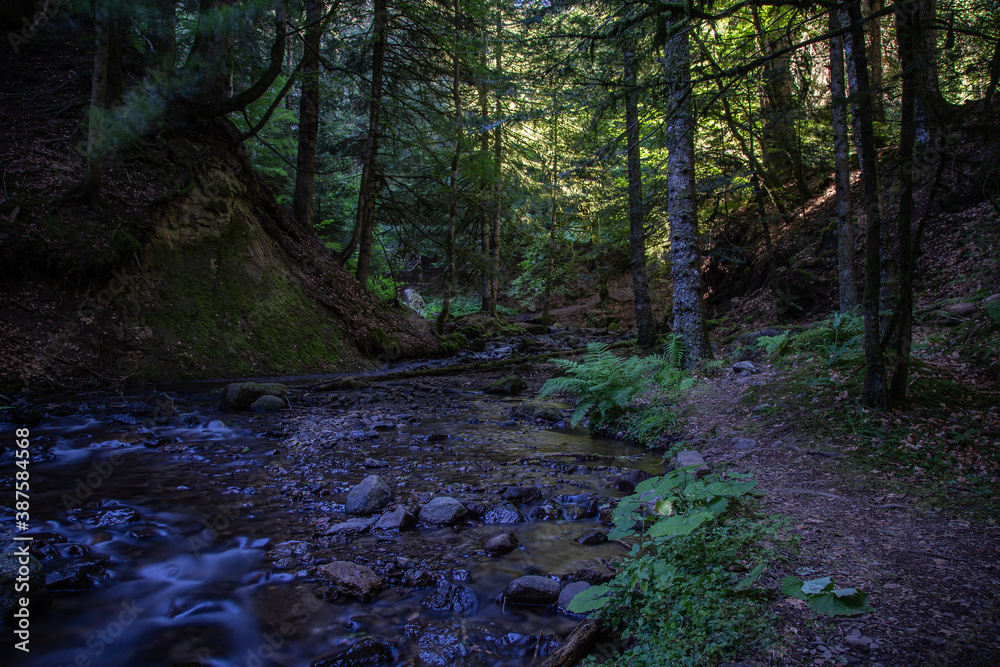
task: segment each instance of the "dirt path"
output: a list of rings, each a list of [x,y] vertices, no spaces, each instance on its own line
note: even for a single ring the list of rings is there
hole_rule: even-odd
[[[776,593],[784,576],[798,572],[805,579],[832,576],[838,586],[855,587],[868,593],[873,613],[854,617],[829,618],[815,614],[801,601],[779,594],[773,608],[782,618],[786,653],[774,655],[771,664],[818,665],[854,664],[909,665],[1000,665],[1000,529],[992,516],[978,521],[971,514],[936,509],[887,483],[887,475],[860,462],[856,445],[816,436],[808,420],[792,407],[793,397],[782,397],[784,374],[764,367],[759,374],[740,377],[730,374],[701,383],[684,399],[681,427],[690,444],[717,468],[753,473],[766,493],[763,510],[788,517],[788,532],[800,537],[801,552],[771,574]]]

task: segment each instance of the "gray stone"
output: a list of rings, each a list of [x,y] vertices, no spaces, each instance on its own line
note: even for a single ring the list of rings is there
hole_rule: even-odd
[[[483,517],[484,524],[511,524],[523,522],[524,518],[518,509],[512,504],[507,502],[503,502],[496,505],[486,511]]]
[[[486,393],[495,394],[516,396],[529,387],[523,379],[515,375],[510,375],[490,383],[484,390]]]
[[[487,539],[484,549],[488,556],[497,556],[506,554],[516,549],[519,545],[519,541],[513,532],[509,530],[504,530],[493,535]]]
[[[635,491],[635,487],[642,482],[653,477],[653,475],[641,469],[631,469],[623,472],[612,481],[612,485],[619,490],[625,493],[631,494]]]
[[[536,520],[545,521],[549,521],[560,520],[564,518],[564,512],[561,506],[553,500],[549,499],[534,509],[531,513],[531,517]]]
[[[385,468],[389,467],[389,463],[385,461],[371,458],[366,458],[363,463],[363,467],[369,469],[374,469]]]
[[[519,415],[531,419],[539,419],[545,421],[554,423],[562,420],[562,409],[555,405],[538,401],[528,401],[519,405],[514,412]]]
[[[700,453],[693,450],[688,450],[677,453],[673,460],[674,469],[694,467],[693,469],[696,480],[708,475],[710,471],[709,467]]]
[[[275,396],[283,401],[284,407],[288,407],[287,398],[287,387],[279,383],[240,382],[227,385],[222,391],[219,404],[221,410],[226,411],[250,409],[253,403],[263,396]]]
[[[95,527],[104,527],[127,524],[141,521],[141,516],[134,509],[128,508],[119,508],[101,512],[87,521]]]
[[[422,606],[432,610],[450,612],[465,615],[471,614],[479,604],[475,593],[469,586],[451,583],[443,579],[439,582],[436,590],[422,601]]]
[[[399,505],[392,510],[383,514],[375,524],[375,528],[381,530],[397,530],[402,531],[411,529],[415,527],[417,522],[416,517],[403,506]]]
[[[602,531],[594,529],[586,532],[576,539],[576,542],[583,545],[594,545],[604,543],[608,541],[607,534]]]
[[[346,521],[334,524],[322,531],[322,535],[347,535],[360,534],[366,532],[376,523],[376,519],[372,518],[353,518]]]
[[[330,580],[339,593],[352,596],[363,601],[369,600],[381,590],[383,583],[382,579],[369,567],[345,561],[336,561],[319,567],[319,571],[326,579]]]
[[[403,292],[403,297],[400,301],[419,315],[424,316],[426,309],[426,304],[421,295],[413,287],[408,287]]]
[[[756,440],[742,437],[732,437],[732,444],[735,449],[739,451],[748,451],[754,449],[757,444]]]
[[[734,373],[745,373],[756,374],[761,371],[750,361],[739,361],[734,363],[732,368]]]
[[[523,504],[536,502],[542,499],[543,495],[539,488],[532,486],[507,486],[501,496],[506,500],[517,503]]]
[[[393,656],[390,646],[377,641],[371,638],[366,638],[359,641],[348,648],[328,658],[324,658],[312,663],[311,667],[375,667],[379,665],[387,665],[393,663]]]
[[[529,575],[516,578],[508,584],[502,595],[503,599],[508,603],[530,605],[547,605],[557,602],[562,587],[558,582],[550,578],[536,575]]]
[[[388,485],[377,475],[370,475],[359,484],[351,489],[348,495],[345,507],[347,514],[366,516],[382,510],[393,500],[394,494]]]
[[[557,603],[558,608],[563,611],[567,611],[569,605],[577,594],[591,587],[590,584],[584,581],[577,581],[569,584],[563,588],[559,595]]]
[[[284,409],[288,406],[285,400],[276,396],[266,395],[255,400],[250,406],[253,411],[258,412],[276,412]]]
[[[454,498],[446,497],[437,497],[432,500],[421,508],[419,515],[420,520],[430,524],[441,525],[451,525],[466,517],[467,511],[463,504]]]

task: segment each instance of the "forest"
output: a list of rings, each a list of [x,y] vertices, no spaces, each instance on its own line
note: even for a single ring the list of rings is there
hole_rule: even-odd
[[[378,665],[997,665],[1000,648],[1000,0],[7,0],[0,9],[0,170],[0,467],[0,618],[13,665],[360,667]]]

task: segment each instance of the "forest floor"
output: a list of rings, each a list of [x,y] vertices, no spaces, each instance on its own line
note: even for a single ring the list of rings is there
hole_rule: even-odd
[[[816,383],[816,364],[781,361],[771,364],[756,362],[760,373],[706,378],[681,398],[679,426],[687,448],[698,449],[713,468],[752,474],[764,492],[763,511],[785,517],[786,535],[798,538],[800,552],[778,572],[772,572],[775,592],[780,589],[780,578],[795,573],[805,580],[831,575],[838,587],[854,587],[869,595],[872,612],[861,616],[830,618],[813,613],[802,600],[780,595],[771,608],[780,616],[781,642],[767,661],[771,664],[1000,665],[1000,527],[997,523],[998,489],[994,457],[1000,447],[1000,411],[996,393],[969,388],[953,402],[944,391],[935,390],[933,407],[918,395],[906,413],[866,414],[852,405],[836,381]],[[950,437],[964,428],[969,444],[964,448]],[[977,444],[987,447],[975,461],[969,460]],[[931,385],[929,372],[914,382]]]
[[[989,383],[950,395],[946,389],[957,384],[934,376],[947,375],[942,366],[925,366],[915,375],[913,402],[904,413],[866,413],[851,402],[857,393],[843,372],[799,357],[756,360],[757,374],[734,374],[728,366],[718,375],[700,375],[696,385],[677,399],[678,421],[673,449],[697,449],[716,472],[750,473],[763,491],[762,513],[784,518],[782,533],[796,544],[787,559],[775,562],[762,582],[772,595],[779,640],[768,653],[742,665],[1000,665],[1000,526],[997,521],[1000,498],[996,458],[1000,451],[1000,401]],[[853,587],[867,593],[872,611],[855,617],[827,617],[815,613],[802,601],[779,593],[783,577],[795,574],[803,580],[831,576],[838,587]],[[507,371],[425,379],[426,384],[443,387],[486,385]],[[557,367],[549,363],[517,368],[517,374],[527,381],[526,397],[535,394]]]

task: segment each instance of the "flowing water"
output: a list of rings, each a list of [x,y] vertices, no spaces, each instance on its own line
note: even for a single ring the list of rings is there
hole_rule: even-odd
[[[422,397],[403,387],[387,388],[374,405],[325,406],[306,401],[292,425],[286,417],[217,412],[216,397],[188,388],[157,395],[48,399],[45,419],[31,430],[31,547],[46,567],[51,602],[32,607],[31,654],[7,653],[18,667],[117,665],[307,666],[371,636],[391,647],[394,664],[515,665],[539,662],[553,640],[580,621],[549,607],[517,607],[497,601],[509,580],[529,573],[562,578],[582,566],[596,568],[625,552],[619,544],[579,545],[574,538],[600,525],[593,510],[621,494],[606,481],[623,467],[657,471],[660,461],[627,444],[592,438],[584,431],[548,430],[509,420],[507,403],[475,393]],[[387,480],[401,498],[419,501],[446,494],[485,509],[499,501],[497,492],[508,484],[538,485],[547,499],[519,507],[527,520],[508,526],[490,525],[473,515],[457,527],[331,537],[322,530],[326,522],[343,521],[345,491],[373,471]],[[333,559],[366,563],[387,575],[388,585],[370,602],[328,598],[316,567]],[[438,580],[470,588],[474,596],[459,613],[435,611],[423,604]],[[521,547],[501,558],[486,557],[483,539],[507,526],[515,531]],[[151,421],[150,406],[170,399],[170,418]],[[386,461],[387,468],[367,471],[360,463],[365,456]],[[381,432],[347,432],[352,425],[368,429],[373,423]],[[14,454],[8,449],[0,461],[10,471]],[[329,664],[359,665],[360,648],[353,658]],[[13,490],[6,479],[3,491],[13,505]],[[5,539],[12,523],[4,517]]]

